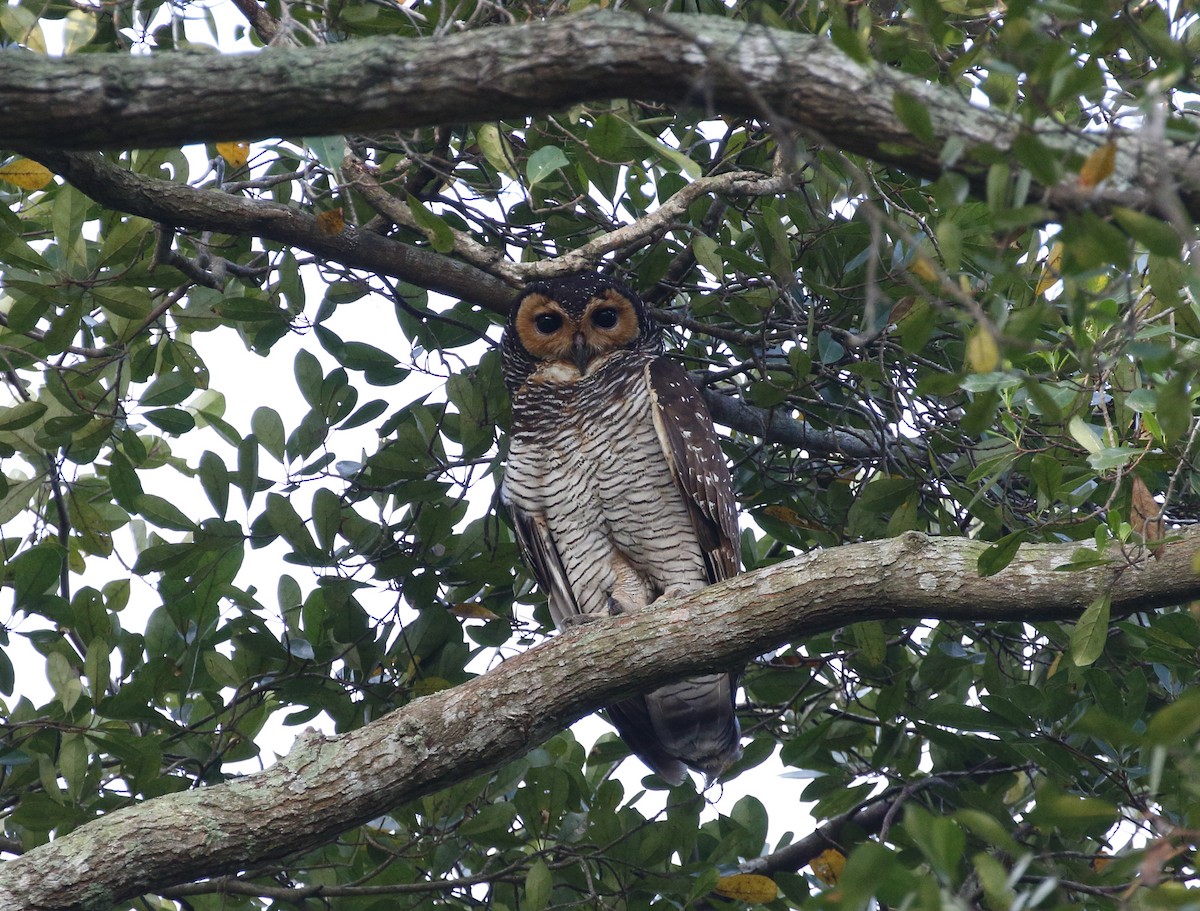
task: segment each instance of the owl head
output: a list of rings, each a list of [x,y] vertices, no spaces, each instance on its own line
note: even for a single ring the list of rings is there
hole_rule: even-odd
[[[617,350],[661,351],[661,332],[636,293],[600,274],[585,273],[533,283],[520,292],[510,310],[502,342],[502,357],[505,382],[510,392],[516,391],[537,369],[548,366],[560,367],[558,374],[563,377],[584,376],[597,361]]]

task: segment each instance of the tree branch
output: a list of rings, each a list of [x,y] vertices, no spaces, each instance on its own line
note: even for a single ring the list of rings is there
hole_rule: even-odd
[[[1159,558],[1132,565],[1114,551],[1112,563],[1074,572],[1055,571],[1072,560],[1078,544],[1023,546],[1007,569],[987,579],[976,575],[976,561],[986,543],[909,533],[898,538],[815,552],[733,579],[646,612],[596,622],[557,637],[456,688],[423,698],[357,731],[330,738],[315,733],[302,736],[288,755],[265,771],[213,787],[167,795],[106,815],[0,866],[0,906],[9,911],[106,911],[115,903],[154,889],[228,873],[313,847],[396,806],[502,764],[591,711],[625,695],[684,675],[735,665],[785,642],[865,619],[939,618],[966,621],[1072,619],[1101,593],[1110,593],[1114,611],[1143,610],[1200,597],[1200,580],[1193,568],[1193,555],[1200,546],[1200,528],[1164,545]]]
[[[861,66],[824,39],[708,16],[653,17],[604,11],[511,27],[496,27],[426,39],[379,38],[318,47],[273,47],[253,55],[204,56],[176,53],[137,57],[81,55],[60,59],[18,54],[6,61],[0,108],[5,111],[4,143],[16,149],[174,146],[185,142],[410,128],[457,121],[487,121],[556,111],[582,101],[621,98],[703,106],[714,112],[770,118],[776,125],[812,131],[843,149],[932,178],[948,168],[941,158],[949,140],[961,151],[950,166],[982,186],[995,152],[1011,153],[1018,138],[1035,135],[1052,157],[1081,159],[1110,137],[1069,133],[1050,121],[1031,126],[1004,112],[976,107],[954,90],[883,66]],[[1079,198],[1069,178],[1057,192],[1046,186],[1045,205],[1065,207],[1117,204],[1149,210],[1159,209],[1158,190],[1169,176],[1190,214],[1200,214],[1200,162],[1188,147],[1120,133],[1115,168],[1104,187]],[[896,114],[897,97],[920,103],[929,113],[929,135],[915,137]],[[203,86],[180,104],[180,91],[188,86]]]
[[[715,422],[767,442],[827,455],[839,455],[855,459],[872,460],[881,458],[890,448],[898,455],[909,457],[919,456],[923,448],[920,441],[898,438],[882,439],[876,434],[869,431],[833,430],[820,430],[789,415],[752,405],[730,394],[705,386],[701,392]]]
[[[478,305],[504,315],[516,290],[501,279],[464,262],[349,226],[336,235],[321,231],[314,215],[285,205],[196,188],[135,173],[110,162],[100,154],[39,150],[29,154],[101,205],[174,227],[249,235],[304,250],[350,267],[395,277]]]

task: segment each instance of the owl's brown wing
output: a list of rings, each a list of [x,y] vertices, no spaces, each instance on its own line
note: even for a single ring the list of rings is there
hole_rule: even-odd
[[[565,569],[544,515],[523,510],[510,501],[502,485],[501,495],[512,517],[518,545],[540,588],[547,596],[552,617],[560,630],[569,622],[568,618],[578,615],[580,611],[568,581]]]
[[[703,552],[710,584],[736,575],[740,565],[740,548],[736,506],[731,475],[710,415],[698,388],[681,365],[667,357],[659,357],[647,364],[647,377],[654,403],[653,414],[655,426],[674,479],[684,498]]]

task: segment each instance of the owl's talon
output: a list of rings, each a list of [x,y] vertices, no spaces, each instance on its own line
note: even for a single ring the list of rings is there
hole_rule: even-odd
[[[601,618],[597,616],[589,614],[573,614],[562,618],[561,626],[564,631],[577,626],[582,626]]]
[[[662,601],[669,601],[688,596],[698,590],[696,587],[677,585],[667,589],[657,598],[651,604],[655,604]]]

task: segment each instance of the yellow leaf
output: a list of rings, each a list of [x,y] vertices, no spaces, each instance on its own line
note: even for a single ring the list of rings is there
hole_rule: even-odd
[[[343,210],[341,207],[321,212],[316,216],[317,226],[319,231],[324,234],[333,236],[341,233],[344,229],[345,225]]]
[[[1057,283],[1061,277],[1061,264],[1063,253],[1063,244],[1055,243],[1051,248],[1044,265],[1042,273],[1037,284],[1035,293],[1039,296],[1043,295]]]
[[[499,619],[499,616],[487,608],[480,602],[461,602],[450,606],[450,611],[457,616],[466,619],[479,619],[490,620]]]
[[[39,163],[23,158],[17,158],[0,168],[0,178],[27,190],[39,190],[51,183],[53,176],[52,172]]]
[[[752,904],[763,904],[774,900],[777,896],[777,886],[770,877],[754,874],[737,874],[720,878],[714,890],[723,897]]]
[[[1055,675],[1059,668],[1063,654],[1062,652],[1058,652],[1055,656],[1048,668],[1046,674],[1046,679],[1049,679]]]
[[[832,886],[837,884],[842,874],[846,861],[845,855],[835,849],[827,849],[811,861],[809,865],[817,879],[826,885]]]
[[[225,142],[216,144],[216,152],[234,169],[243,167],[248,160],[250,147],[248,142]]]
[[[1088,156],[1079,172],[1079,182],[1082,187],[1093,188],[1113,173],[1115,166],[1116,143],[1110,140]]]
[[[773,504],[762,508],[763,514],[787,524],[799,527],[806,527],[807,523],[797,512],[789,507],[777,504]]]
[[[922,280],[933,283],[938,281],[938,275],[937,270],[932,261],[925,254],[918,253],[909,268],[912,273]]]
[[[967,343],[966,354],[968,365],[973,372],[980,373],[987,373],[996,369],[1000,361],[1000,352],[993,335],[986,327],[980,326],[972,334]]]

